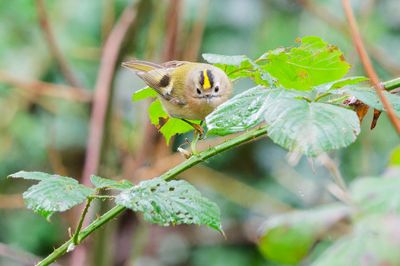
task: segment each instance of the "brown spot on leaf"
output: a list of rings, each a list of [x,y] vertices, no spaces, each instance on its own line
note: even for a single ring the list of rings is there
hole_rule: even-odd
[[[303,70],[299,70],[301,71],[297,71],[299,72],[297,73],[299,78],[304,79],[308,77],[308,72]]]
[[[328,46],[328,51],[331,52],[338,51],[339,50],[337,46],[331,45]]]

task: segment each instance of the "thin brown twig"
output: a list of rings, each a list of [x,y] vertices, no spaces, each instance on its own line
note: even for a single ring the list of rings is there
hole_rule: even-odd
[[[372,84],[381,100],[384,107],[387,112],[390,119],[393,125],[400,135],[400,122],[396,116],[392,106],[385,96],[384,93],[385,90],[376,73],[373,67],[362,40],[362,37],[358,29],[357,23],[355,19],[351,5],[349,0],[342,0],[342,4],[349,24],[354,45],[359,55],[360,59],[369,78]]]
[[[113,79],[113,75],[116,67],[119,54],[128,31],[134,22],[136,17],[136,5],[130,5],[126,7],[117,23],[113,28],[104,44],[101,61],[96,83],[92,110],[90,120],[88,142],[85,158],[85,162],[81,182],[86,185],[90,185],[90,175],[97,172],[101,157],[101,151],[103,140],[104,128],[109,101],[109,97],[111,93],[111,87]],[[71,259],[71,265],[86,265],[86,252],[82,247],[77,249],[76,250]]]
[[[91,101],[92,97],[90,92],[80,88],[76,87],[72,87],[64,85],[45,82],[37,80],[27,81],[22,81],[18,78],[12,76],[6,72],[0,71],[0,83],[6,84],[16,88],[23,89],[35,94],[52,97],[75,101],[83,102],[87,102]]]
[[[57,43],[50,25],[47,14],[45,6],[43,0],[36,0],[36,4],[39,21],[40,27],[45,37],[46,41],[50,51],[57,62],[63,75],[68,83],[72,86],[77,87],[82,87],[79,81],[73,72],[71,68],[66,59],[62,53]]]
[[[96,173],[100,162],[100,153],[102,144],[103,132],[110,93],[114,70],[115,70],[120,49],[125,38],[128,30],[134,22],[136,15],[136,10],[135,6],[131,5],[124,10],[118,22],[114,27],[106,41],[104,46],[99,70],[95,88],[94,101],[90,121],[90,130],[88,140],[88,146],[85,158],[85,163],[83,173],[83,184],[89,184],[89,176]]]

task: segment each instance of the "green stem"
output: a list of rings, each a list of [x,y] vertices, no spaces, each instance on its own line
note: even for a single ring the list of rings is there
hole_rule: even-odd
[[[261,127],[261,128],[251,131],[245,133],[216,146],[208,149],[204,151],[197,154],[192,155],[189,159],[185,161],[161,175],[160,178],[165,179],[163,180],[168,180],[173,178],[184,171],[205,160],[213,156],[229,149],[237,146],[241,144],[257,138],[267,133],[266,127]]]
[[[126,208],[122,206],[117,205],[101,216],[80,232],[78,236],[78,241],[79,243],[100,227],[123,212]],[[68,248],[72,243],[72,239],[70,239],[62,245],[56,249],[48,256],[40,262],[35,265],[37,266],[43,266],[48,265],[52,263],[67,252]]]
[[[77,227],[76,230],[75,235],[74,233],[72,242],[74,245],[78,245],[79,244],[79,240],[78,237],[83,224],[84,218],[85,218],[91,203],[93,199],[93,197],[88,197],[87,200],[86,205],[83,211],[81,216]]]
[[[94,199],[113,199],[116,197],[112,195],[92,195],[90,196],[89,197],[89,198]]]
[[[252,140],[267,133],[266,127],[264,127],[244,133],[241,135],[227,141],[221,144],[194,155],[187,160],[166,172],[161,177],[162,179],[167,180],[171,179],[191,167],[215,155],[244,143]],[[41,266],[48,265],[56,260],[67,252],[69,246],[74,243],[78,244],[100,227],[126,210],[125,207],[117,205],[91,223],[91,224],[81,231],[80,230],[83,222],[83,218],[87,213],[83,213],[77,229],[77,233],[70,239],[37,264],[37,266]],[[396,78],[382,83],[387,90],[391,90],[400,87],[400,78]]]
[[[323,93],[317,96],[314,100],[316,102],[325,97],[331,95],[331,93],[329,92],[325,92],[327,93]]]
[[[197,143],[200,137],[200,134],[199,133],[195,131],[194,134],[194,139],[192,141],[190,147],[191,145],[191,152],[192,154],[196,154],[198,153],[197,150]]]
[[[184,171],[201,162],[215,155],[244,143],[255,139],[267,133],[265,126],[254,130],[246,132],[234,138],[228,140],[223,143],[192,156],[188,159],[160,176],[163,180],[168,180],[173,178]],[[37,264],[37,266],[44,266],[56,261],[60,257],[67,252],[69,246],[74,243],[80,243],[93,232],[103,225],[123,212],[127,208],[117,205],[101,216],[94,221],[77,235],[76,240],[70,239]]]
[[[393,80],[386,81],[382,83],[386,90],[390,90],[389,91],[400,87],[400,76],[399,78],[391,79]]]

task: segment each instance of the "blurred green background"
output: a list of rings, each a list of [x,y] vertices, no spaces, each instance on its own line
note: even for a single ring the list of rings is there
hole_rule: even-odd
[[[76,216],[74,212],[54,216],[50,222],[24,208],[20,193],[31,183],[6,180],[7,175],[20,170],[35,170],[71,176],[80,180],[85,161],[93,96],[107,38],[126,8],[131,8],[136,16],[116,54],[116,67],[111,66],[112,85],[108,86],[110,97],[103,102],[108,102],[100,164],[97,175],[112,178],[126,178],[135,181],[151,178],[182,160],[175,152],[178,145],[192,135],[176,137],[172,145],[167,146],[148,121],[146,114],[147,102],[131,103],[131,94],[145,85],[130,72],[120,67],[120,61],[136,58],[158,62],[175,59],[201,61],[201,54],[205,52],[232,55],[245,54],[254,59],[269,49],[295,45],[295,38],[310,35],[316,35],[339,47],[352,65],[351,75],[364,75],[349,37],[340,1],[334,0],[211,0],[207,1],[185,0],[149,0],[135,1],[125,0],[47,1],[17,0],[0,2],[0,265],[28,265],[33,256],[44,257],[68,237],[68,227],[75,227]],[[220,206],[227,240],[208,228],[183,226],[168,228],[161,228],[144,223],[140,218],[128,213],[99,231],[87,242],[86,248],[66,255],[58,262],[62,265],[138,265],[148,266],[175,265],[208,266],[283,265],[268,260],[261,255],[256,244],[259,227],[267,218],[292,208],[304,209],[334,201],[324,187],[330,179],[329,173],[318,163],[303,159],[295,166],[289,165],[286,151],[264,138],[219,155],[181,175],[200,189]],[[358,0],[352,2],[369,52],[381,79],[386,80],[400,76],[400,2],[396,0]],[[385,114],[379,120],[377,128],[370,132],[371,113],[364,120],[362,132],[354,144],[331,154],[347,182],[359,176],[373,176],[382,173],[387,166],[392,150],[398,143],[398,139]],[[251,87],[251,81],[241,80],[235,84],[235,93]],[[63,64],[52,49],[46,36],[46,24],[52,35],[52,39]],[[41,25],[38,12],[42,3],[48,20]],[[94,207],[94,215],[107,208],[107,202]],[[71,79],[63,67],[64,63],[70,71]]]

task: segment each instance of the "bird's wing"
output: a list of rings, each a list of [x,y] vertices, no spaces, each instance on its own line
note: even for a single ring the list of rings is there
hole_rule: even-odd
[[[164,68],[163,66],[158,64],[146,61],[140,60],[130,60],[132,61],[123,62],[122,65],[123,66],[127,68],[131,69],[135,71],[139,71],[148,72],[155,69],[160,69]]]
[[[173,86],[172,81],[170,74],[173,69],[187,62],[182,61],[173,61],[167,62],[161,65],[150,62],[138,60],[132,60],[122,64],[123,66],[135,71],[135,72],[148,86],[152,88],[162,97],[166,100],[174,104],[180,105],[184,105],[187,103],[182,99],[178,98],[176,95],[172,95]]]
[[[162,64],[161,65],[162,67],[169,68],[175,68],[183,65],[186,64],[191,63],[187,61],[181,61],[175,60],[173,61],[169,61]]]

